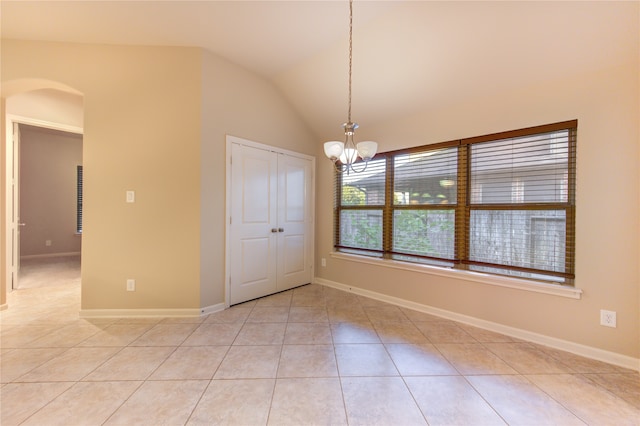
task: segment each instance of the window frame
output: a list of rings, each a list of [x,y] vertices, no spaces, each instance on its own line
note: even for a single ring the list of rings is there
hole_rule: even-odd
[[[82,234],[83,230],[83,187],[84,183],[83,178],[83,165],[76,165],[76,190],[77,188],[76,197],[76,234]]]
[[[529,280],[549,282],[555,284],[573,285],[575,277],[575,203],[576,181],[576,153],[577,119],[561,122],[451,141],[379,153],[374,160],[384,159],[386,163],[385,174],[385,205],[341,205],[343,174],[336,172],[334,195],[334,247],[336,251],[403,262],[424,264],[485,273]],[[568,130],[567,155],[567,174],[566,201],[544,202],[482,203],[472,199],[471,182],[471,150],[474,145],[482,143],[549,133]],[[559,272],[470,260],[470,223],[472,212],[481,210],[492,211],[500,210],[523,211],[546,210],[563,211],[565,216],[565,234],[564,272]],[[417,152],[433,151],[456,146],[458,155],[456,204],[421,204],[411,205],[394,203],[394,157]],[[454,259],[446,259],[430,256],[400,253],[393,251],[393,220],[394,212],[403,210],[454,210]],[[341,213],[347,210],[379,210],[383,210],[382,250],[374,250],[340,245],[340,223]]]

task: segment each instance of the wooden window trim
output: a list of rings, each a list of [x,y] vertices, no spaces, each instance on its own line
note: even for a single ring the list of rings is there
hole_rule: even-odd
[[[384,157],[386,162],[385,205],[340,205],[342,182],[341,174],[337,173],[335,190],[334,219],[335,228],[334,237],[335,249],[363,253],[370,253],[376,257],[394,259],[399,256],[452,263],[452,267],[458,269],[466,269],[477,266],[563,278],[563,284],[572,284],[575,276],[575,232],[576,152],[577,120],[570,120],[561,122],[451,141],[390,151],[378,154],[377,158]],[[507,204],[471,203],[471,147],[476,144],[548,133],[565,130],[569,132],[567,169],[568,177],[566,202],[527,202]],[[473,210],[506,210],[515,211],[552,210],[565,212],[565,272],[558,272],[470,260],[470,217]],[[458,146],[457,192],[455,205],[394,205],[394,158],[398,155],[426,151],[436,150]],[[455,210],[454,230],[454,259],[444,259],[421,255],[411,255],[395,252],[393,246],[393,228],[394,212],[405,209],[418,210]],[[382,250],[375,250],[340,246],[340,212],[344,210],[383,210]]]

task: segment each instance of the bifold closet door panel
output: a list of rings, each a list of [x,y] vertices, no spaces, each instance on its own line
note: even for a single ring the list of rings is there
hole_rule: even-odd
[[[278,154],[278,235],[277,262],[278,266],[277,281],[278,292],[311,282],[312,276],[312,220],[313,216],[312,207],[312,160],[286,155]]]
[[[229,303],[234,304],[264,296],[277,291],[277,219],[278,157],[272,152],[233,143],[232,150],[232,168],[231,221],[230,230],[231,234],[230,291]]]

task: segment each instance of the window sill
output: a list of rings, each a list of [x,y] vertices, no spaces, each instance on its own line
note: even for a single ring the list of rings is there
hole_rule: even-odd
[[[353,254],[338,252],[333,252],[329,254],[332,258],[349,261],[427,274],[497,286],[520,290],[540,293],[574,299],[581,299],[583,290],[573,287],[551,284],[516,278],[505,277],[477,272],[456,270],[452,269],[428,265],[408,263],[395,260],[383,259]]]

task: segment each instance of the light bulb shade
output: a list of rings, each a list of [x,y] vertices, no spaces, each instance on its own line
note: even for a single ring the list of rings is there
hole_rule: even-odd
[[[335,161],[340,158],[343,153],[344,149],[344,143],[339,141],[329,141],[324,144],[324,153],[330,160]]]
[[[352,148],[346,148],[340,157],[340,161],[344,164],[352,164],[356,162],[358,154],[357,150]]]
[[[370,141],[364,141],[357,144],[357,148],[358,154],[363,160],[368,161],[372,159],[375,155],[378,147],[376,142]]]

